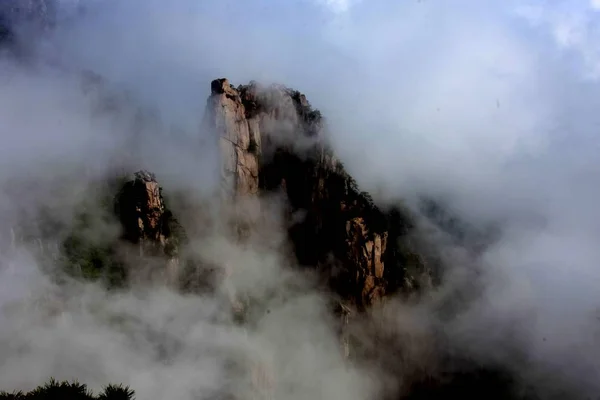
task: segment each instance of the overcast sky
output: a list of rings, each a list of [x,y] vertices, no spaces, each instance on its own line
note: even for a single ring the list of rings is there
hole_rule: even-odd
[[[421,179],[439,179],[438,172],[460,176],[462,180],[487,180],[503,163],[534,157],[540,163],[550,149],[560,149],[560,157],[584,167],[586,157],[595,158],[598,96],[597,92],[600,67],[599,30],[600,12],[591,1],[466,0],[441,1],[327,0],[169,1],[152,0],[123,2],[90,0],[103,5],[66,32],[60,42],[70,63],[92,67],[113,80],[124,82],[160,106],[164,114],[172,113],[180,123],[188,119],[191,124],[205,97],[210,79],[219,76],[228,77],[235,85],[253,79],[281,82],[305,92],[314,105],[322,109],[332,124],[338,153],[345,159],[364,157],[366,151],[378,155],[369,161],[370,168],[351,171],[367,184],[403,159],[406,180],[413,171]],[[418,162],[427,155],[427,165]]]

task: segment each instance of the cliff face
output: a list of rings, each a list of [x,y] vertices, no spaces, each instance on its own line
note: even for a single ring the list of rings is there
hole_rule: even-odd
[[[246,117],[246,111],[240,95],[229,83],[227,79],[220,79],[212,82],[211,87],[211,95],[208,100],[205,118],[208,127],[212,128],[219,142],[219,148],[221,155],[221,174],[223,195],[227,198],[234,198],[247,195],[258,195],[259,158],[258,151],[260,147],[260,132],[257,120]]]
[[[289,206],[287,218],[290,222],[289,234],[297,259],[301,265],[318,269],[344,301],[359,308],[364,308],[382,299],[386,294],[403,289],[414,289],[421,278],[427,276],[424,263],[414,252],[400,251],[399,243],[412,227],[409,217],[398,209],[385,213],[376,207],[367,193],[361,192],[328,147],[324,135],[325,125],[320,113],[313,109],[303,94],[279,85],[263,87],[254,82],[234,88],[226,78],[212,81],[205,117],[206,128],[210,128],[218,139],[221,154],[222,193],[224,198],[242,202],[275,191],[281,191],[286,195]],[[292,223],[293,216],[301,212],[306,216],[301,222]],[[254,208],[250,213],[260,214],[260,209]]]

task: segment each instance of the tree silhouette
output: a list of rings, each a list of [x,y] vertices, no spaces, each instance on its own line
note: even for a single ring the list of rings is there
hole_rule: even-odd
[[[97,400],[134,400],[135,392],[127,386],[111,384],[105,387],[103,392],[96,396],[89,390],[86,384],[79,383],[78,381],[58,381],[52,378],[49,381],[28,392],[16,391],[11,393],[4,391],[0,392],[0,400]]]

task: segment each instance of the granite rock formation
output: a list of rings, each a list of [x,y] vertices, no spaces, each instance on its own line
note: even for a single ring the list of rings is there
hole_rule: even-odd
[[[119,192],[115,198],[114,208],[115,214],[119,219],[122,227],[122,239],[137,246],[139,250],[139,257],[162,257],[167,259],[167,269],[166,274],[169,281],[176,282],[179,272],[179,261],[178,257],[179,243],[183,236],[183,230],[170,210],[166,207],[161,188],[153,174],[143,170],[137,172],[123,183]]]
[[[204,126],[219,142],[221,169],[221,195],[224,202],[239,205],[254,204],[252,208],[245,207],[233,219],[238,232],[252,230],[252,223],[261,220],[261,214],[273,211],[260,209],[260,199],[274,192],[283,193],[288,206],[284,211],[284,218],[288,223],[288,237],[298,262],[302,267],[317,271],[338,297],[334,310],[341,316],[339,328],[342,355],[352,357],[355,350],[349,340],[348,321],[353,315],[384,299],[386,295],[404,290],[413,292],[427,277],[426,265],[417,253],[402,243],[413,227],[408,213],[398,209],[385,212],[376,207],[368,194],[360,191],[357,184],[347,172],[327,144],[325,122],[318,110],[314,110],[302,93],[279,85],[263,86],[256,83],[235,87],[226,79],[216,79],[211,84],[211,94],[207,102]],[[253,386],[260,392],[271,393],[273,385],[256,382]],[[252,371],[265,369],[270,377],[273,372],[268,365],[260,363]],[[232,306],[235,314],[235,304],[241,304],[238,292],[231,295]],[[242,305],[241,314],[246,313]]]
[[[258,195],[259,154],[256,150],[260,149],[260,131],[256,120],[249,120],[246,116],[246,111],[240,95],[229,83],[227,79],[220,79],[212,82],[211,87],[211,95],[208,101],[205,117],[208,125],[214,129],[215,134],[219,141],[219,148],[221,155],[222,190],[225,198],[233,198],[248,195]]]
[[[270,192],[281,191],[286,195],[289,204],[290,238],[300,265],[318,269],[346,303],[359,309],[363,309],[380,300],[387,294],[403,289],[414,289],[427,279],[427,270],[418,253],[399,245],[411,230],[412,223],[407,213],[401,210],[383,211],[377,208],[368,194],[360,191],[356,183],[333,154],[326,141],[326,126],[318,110],[314,110],[302,93],[279,85],[261,86],[255,82],[235,88],[227,79],[216,79],[211,84],[211,94],[207,103],[205,125],[218,138],[221,157],[222,193],[224,198],[244,202]],[[292,216],[302,211],[306,217],[301,221],[294,224]],[[259,217],[261,211],[256,208],[245,212]]]
[[[134,174],[132,178],[123,185],[115,200],[115,213],[119,218],[123,228],[123,238],[128,241],[140,245],[140,251],[143,252],[147,249],[151,251],[159,250],[165,252],[169,235],[166,209],[160,187],[154,175],[146,171],[139,171]]]
[[[390,294],[400,292],[413,293],[423,285],[429,285],[429,273],[423,258],[409,241],[414,222],[408,212],[400,209],[382,211],[375,205],[368,193],[362,192],[327,144],[327,126],[319,111],[314,109],[302,93],[280,85],[263,86],[255,82],[237,87],[232,86],[227,79],[217,79],[211,83],[211,92],[206,105],[203,129],[209,130],[218,143],[221,167],[221,201],[228,206],[228,215],[239,239],[243,239],[273,208],[261,210],[260,205],[264,197],[275,193],[283,195],[287,204],[283,217],[288,226],[288,237],[298,264],[319,274],[339,297],[339,301],[351,309],[363,310]],[[121,226],[123,242],[132,244],[139,257],[168,259],[168,274],[173,279],[182,271],[178,254],[183,230],[165,204],[161,189],[154,175],[146,171],[139,171],[121,182],[114,206],[114,212]],[[103,84],[101,78],[89,73],[84,75],[84,90],[88,91]]]

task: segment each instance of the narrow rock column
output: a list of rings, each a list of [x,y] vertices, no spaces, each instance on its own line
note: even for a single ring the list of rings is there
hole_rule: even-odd
[[[256,195],[258,191],[258,158],[253,148],[256,144],[250,142],[250,127],[245,115],[245,109],[239,94],[230,84],[227,79],[216,79],[211,84],[211,95],[208,100],[206,114],[208,126],[218,138],[221,161],[222,193],[226,198],[231,199],[246,195]]]
[[[241,239],[248,236],[252,226],[260,217],[260,207],[258,199],[258,191],[259,161],[258,156],[257,141],[250,139],[258,134],[246,117],[246,111],[240,95],[237,90],[232,87],[227,79],[216,79],[211,84],[211,95],[208,100],[205,116],[205,128],[218,139],[218,144],[220,160],[221,182],[220,195],[226,217],[231,223],[231,227],[235,234]]]

